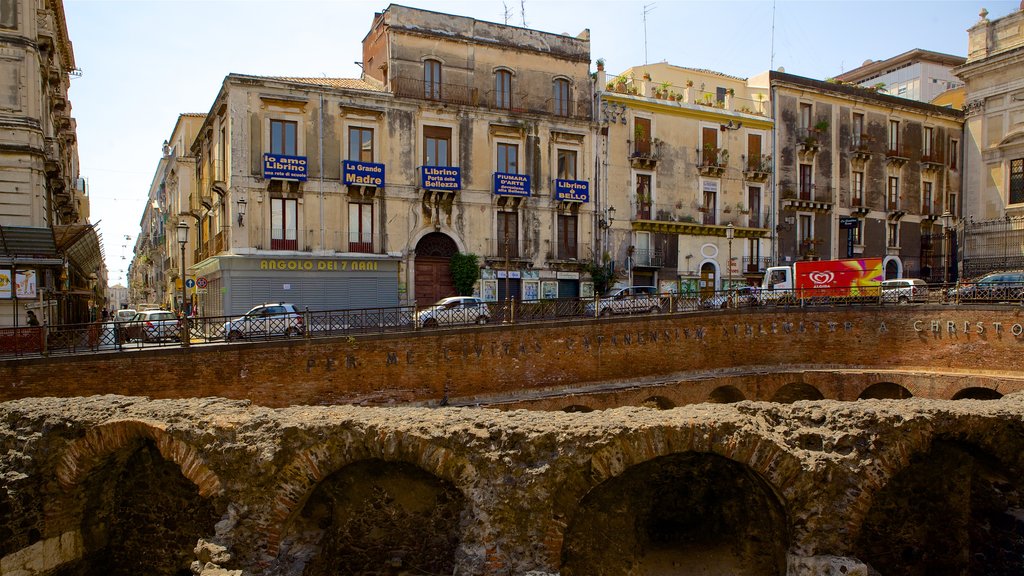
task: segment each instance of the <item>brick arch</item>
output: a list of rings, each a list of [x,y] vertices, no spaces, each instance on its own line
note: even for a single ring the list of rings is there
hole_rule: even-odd
[[[58,481],[63,488],[73,488],[109,455],[139,440],[149,439],[153,441],[163,457],[179,466],[183,475],[197,486],[200,496],[209,497],[222,494],[224,489],[221,480],[206,464],[199,451],[189,444],[167,433],[165,429],[158,425],[136,420],[124,420],[103,424],[87,430],[83,438],[74,441],[65,450],[55,471]]]
[[[475,475],[475,469],[467,459],[457,456],[449,449],[420,438],[385,431],[377,432],[368,431],[364,437],[350,432],[334,437],[331,442],[315,445],[300,451],[279,473],[280,480],[269,495],[269,511],[263,520],[257,522],[259,531],[265,538],[267,552],[272,556],[278,556],[284,529],[293,515],[299,512],[320,483],[332,474],[353,463],[374,459],[411,464],[439,478],[447,481],[465,494],[463,479]]]
[[[784,510],[789,513],[788,504],[795,490],[796,480],[802,474],[800,460],[780,445],[752,432],[748,433],[728,425],[721,426],[688,422],[685,426],[667,425],[628,430],[577,464],[576,471],[559,489],[560,494],[554,498],[553,518],[548,522],[545,531],[545,547],[552,566],[558,566],[566,531],[573,513],[585,496],[602,483],[637,465],[665,456],[688,452],[715,454],[748,467],[764,480],[768,488],[778,499]]]
[[[137,420],[122,420],[102,424],[87,430],[83,437],[72,442],[63,452],[54,471],[59,485],[62,490],[46,507],[45,517],[49,532],[66,529],[69,524],[77,521],[85,503],[78,497],[76,488],[96,468],[103,465],[107,457],[142,440],[152,440],[163,458],[179,467],[183,476],[196,486],[201,497],[206,498],[223,495],[224,489],[222,481],[206,464],[199,451],[193,446],[171,435],[161,425]]]
[[[845,493],[856,495],[849,498],[843,507],[837,507],[836,518],[843,518],[850,543],[855,540],[877,494],[898,474],[909,466],[913,457],[930,451],[933,443],[938,440],[951,440],[975,446],[1014,472],[1024,473],[1024,437],[1020,423],[1001,419],[997,415],[989,416],[974,415],[959,419],[932,421],[938,428],[932,429],[917,429],[900,433],[897,440],[885,451],[876,453],[871,464],[853,478],[856,485]],[[1007,442],[1015,437],[1018,442]]]

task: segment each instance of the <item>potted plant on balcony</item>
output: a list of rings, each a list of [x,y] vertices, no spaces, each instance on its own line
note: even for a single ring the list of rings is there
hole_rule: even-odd
[[[656,93],[660,99],[670,99],[671,90],[670,92],[671,84],[668,82],[662,82],[658,87]]]
[[[599,57],[596,61],[597,70],[602,72],[605,68],[605,59]]]
[[[815,124],[813,128],[815,132],[822,134],[828,131],[830,125],[828,121],[824,119],[821,119]]]

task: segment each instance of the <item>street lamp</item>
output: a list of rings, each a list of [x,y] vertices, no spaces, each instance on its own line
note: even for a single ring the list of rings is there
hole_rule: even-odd
[[[944,270],[943,285],[948,284],[949,278],[949,228],[953,217],[948,208],[940,217],[943,223],[943,272]]]
[[[732,244],[735,234],[735,226],[730,222],[726,227],[726,237],[728,241],[728,254],[727,269],[728,273],[727,276],[729,280],[728,289],[728,306],[732,308],[732,284],[731,279],[732,273],[731,269],[732,257]]]
[[[188,316],[185,310],[186,295],[185,280],[186,282],[185,269],[185,251],[188,240],[188,235],[189,227],[184,221],[180,221],[177,227],[177,240],[180,246],[181,256],[180,267],[181,289],[181,301],[182,321],[181,344],[186,347],[190,345],[190,334],[188,326]]]

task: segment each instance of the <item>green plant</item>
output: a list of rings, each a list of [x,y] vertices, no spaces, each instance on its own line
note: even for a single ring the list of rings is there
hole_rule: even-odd
[[[474,285],[480,276],[480,270],[478,256],[474,254],[470,254],[456,253],[451,257],[450,266],[452,282],[457,294],[463,296],[467,296],[472,295]]]
[[[814,126],[814,130],[820,132],[824,132],[828,131],[830,125],[828,121],[823,119],[817,122]]]
[[[596,59],[596,65],[599,70],[603,70],[605,66],[605,59],[601,58]]]
[[[584,261],[583,266],[584,270],[589,274],[594,283],[595,294],[605,294],[614,282],[615,275],[609,262],[606,255],[603,262],[599,263],[594,261]]]

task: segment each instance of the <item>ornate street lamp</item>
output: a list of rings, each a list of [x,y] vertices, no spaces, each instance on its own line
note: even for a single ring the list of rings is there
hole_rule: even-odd
[[[949,278],[949,228],[953,217],[948,208],[940,217],[943,223],[943,270],[944,270],[943,285],[948,284]]]
[[[181,289],[181,305],[182,317],[181,340],[182,345],[186,347],[190,345],[190,334],[188,324],[188,316],[185,309],[186,295],[185,280],[186,282],[185,267],[185,251],[188,240],[189,227],[184,221],[180,221],[177,227],[177,240],[180,246],[181,256],[180,267]]]
[[[730,222],[726,227],[726,235],[728,242],[728,259],[727,264],[728,292],[728,299],[727,303],[728,307],[732,308],[732,283],[731,279],[732,275],[732,244],[735,234],[735,226]]]

